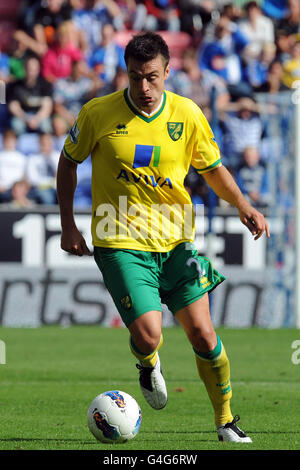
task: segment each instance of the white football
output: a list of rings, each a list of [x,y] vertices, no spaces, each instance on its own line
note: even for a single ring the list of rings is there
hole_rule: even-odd
[[[122,391],[117,390],[113,390],[102,393],[94,398],[87,412],[87,421],[89,429],[96,439],[105,443],[118,443],[125,442],[134,438],[139,431],[141,425],[142,415],[141,410],[136,400],[130,395]]]

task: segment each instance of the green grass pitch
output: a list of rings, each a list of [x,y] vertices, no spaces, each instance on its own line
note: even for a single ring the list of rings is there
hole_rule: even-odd
[[[233,390],[232,412],[241,416],[240,427],[252,437],[253,444],[234,444],[218,442],[214,426],[212,408],[203,385],[198,378],[192,350],[182,330],[178,327],[164,329],[164,344],[160,353],[164,375],[167,383],[169,398],[167,406],[161,411],[152,410],[144,400],[138,385],[138,372],[128,346],[128,333],[125,328],[111,329],[94,326],[77,326],[66,328],[53,326],[33,329],[0,328],[0,338],[6,344],[6,364],[0,365],[0,449],[53,450],[207,450],[234,449],[261,450],[300,450],[299,418],[300,414],[299,388],[300,382],[300,366],[292,362],[292,342],[300,338],[300,330],[224,329],[217,330],[225,345],[231,362],[231,374]],[[142,408],[142,424],[139,434],[130,442],[113,446],[99,443],[90,433],[86,424],[86,413],[92,399],[100,393],[112,389],[123,390],[134,396]]]

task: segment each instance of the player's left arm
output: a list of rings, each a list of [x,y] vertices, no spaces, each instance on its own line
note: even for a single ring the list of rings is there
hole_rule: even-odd
[[[264,231],[269,239],[270,235],[270,232],[268,224],[263,214],[257,210],[246,200],[229,171],[222,165],[202,175],[203,176],[208,185],[213,189],[217,196],[234,206],[238,209],[241,222],[247,227],[254,237],[255,241],[263,235]]]

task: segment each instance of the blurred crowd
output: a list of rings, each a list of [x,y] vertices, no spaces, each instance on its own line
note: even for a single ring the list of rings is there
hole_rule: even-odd
[[[135,32],[148,30],[162,32],[169,45],[172,58],[170,76],[166,85],[167,89],[192,99],[201,107],[212,127],[222,152],[223,161],[234,175],[242,191],[255,206],[269,206],[271,196],[267,165],[272,156],[269,148],[261,143],[268,138],[268,123],[262,118],[261,105],[257,98],[259,94],[277,95],[291,92],[294,82],[300,79],[300,0],[229,1],[225,0],[46,0],[20,0],[14,29],[7,45],[0,48],[0,79],[6,90],[5,104],[0,104],[0,203],[12,207],[32,207],[39,204],[56,204],[55,178],[58,159],[65,139],[81,107],[86,101],[124,88],[128,85],[123,53],[125,44]],[[91,203],[91,163],[89,159],[78,167],[78,185],[75,196],[75,207],[88,208]],[[203,179],[191,169],[186,179],[186,187],[194,203],[208,204],[208,190]]]

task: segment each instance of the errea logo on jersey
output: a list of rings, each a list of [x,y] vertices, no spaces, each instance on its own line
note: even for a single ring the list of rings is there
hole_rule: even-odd
[[[126,124],[121,123],[117,125],[116,128],[117,129],[116,132],[117,135],[128,135],[127,127]]]

